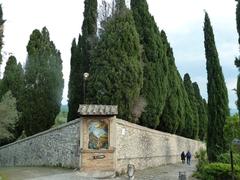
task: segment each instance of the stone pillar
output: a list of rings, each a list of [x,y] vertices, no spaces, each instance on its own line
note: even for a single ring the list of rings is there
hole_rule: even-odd
[[[78,111],[82,117],[81,133],[80,137],[81,137],[81,145],[80,171],[115,171],[116,167],[116,134],[116,124],[117,106],[101,105],[80,105]]]

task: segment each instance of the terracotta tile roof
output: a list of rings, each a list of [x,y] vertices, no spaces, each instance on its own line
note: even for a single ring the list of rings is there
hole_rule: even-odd
[[[84,104],[80,104],[79,106],[78,113],[81,115],[117,115],[118,113],[118,106],[116,105],[94,105]]]

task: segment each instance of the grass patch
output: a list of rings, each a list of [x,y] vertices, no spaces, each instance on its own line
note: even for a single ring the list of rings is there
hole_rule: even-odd
[[[7,176],[3,174],[0,173],[0,180],[8,180]]]

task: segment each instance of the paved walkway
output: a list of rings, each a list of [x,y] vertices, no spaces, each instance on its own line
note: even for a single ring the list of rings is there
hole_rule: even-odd
[[[188,180],[195,180],[195,179],[191,177],[193,173],[196,169],[196,162],[192,162],[192,163],[190,166],[186,164],[175,164],[163,166],[152,168],[147,169],[139,171],[136,171],[135,178],[137,180],[178,180],[179,171],[180,172],[185,172]],[[119,178],[122,180],[124,179],[126,180],[127,178],[127,176]]]
[[[0,168],[0,174],[2,174],[7,177],[8,177],[8,180],[93,180],[94,178],[81,177],[81,175],[79,172],[69,169],[55,168],[39,167],[41,168],[35,167],[28,168],[26,167],[15,167],[13,168]],[[178,177],[179,171],[184,172],[182,171],[186,172],[187,177],[189,177],[188,180],[193,180],[195,179],[190,177],[195,170],[195,168],[196,162],[193,162],[190,166],[186,164],[177,164],[162,166],[154,168],[145,169],[145,170],[136,171],[135,178],[135,180],[178,180]],[[128,179],[126,175],[119,177],[113,179],[120,180],[126,180]]]

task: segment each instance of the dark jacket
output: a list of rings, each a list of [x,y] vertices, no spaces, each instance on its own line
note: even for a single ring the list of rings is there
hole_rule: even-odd
[[[183,151],[181,154],[181,160],[185,160],[185,153]]]
[[[187,159],[191,159],[191,153],[188,151],[186,155]]]

